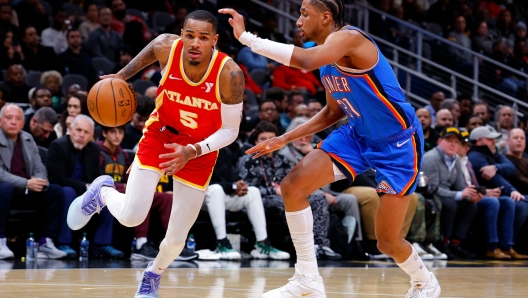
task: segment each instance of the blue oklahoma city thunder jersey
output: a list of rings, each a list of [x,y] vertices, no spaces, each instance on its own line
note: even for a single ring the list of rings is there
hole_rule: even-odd
[[[320,68],[321,80],[325,88],[337,102],[346,114],[349,120],[349,124],[358,136],[373,140],[386,138],[408,128],[417,122],[414,109],[410,104],[406,102],[405,96],[394,74],[393,70],[373,40],[359,29],[352,26],[347,26],[340,30],[357,30],[376,45],[378,56],[378,61],[372,69],[364,71],[341,67],[336,64],[326,65]]]

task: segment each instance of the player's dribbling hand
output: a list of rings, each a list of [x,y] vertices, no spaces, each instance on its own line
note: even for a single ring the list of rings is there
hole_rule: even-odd
[[[119,79],[124,80],[126,81],[122,75],[118,74],[110,74],[106,75],[99,76],[99,77],[101,80],[109,78],[115,78]]]
[[[233,17],[228,19],[229,23],[233,28],[233,30],[234,36],[238,39],[239,39],[241,34],[245,31],[244,19],[245,18],[233,9],[228,8],[224,8],[219,10],[219,13],[225,14],[229,14]]]
[[[251,154],[255,154],[256,155],[252,158],[257,158],[266,154],[280,149],[286,145],[287,143],[282,136],[278,137],[274,137],[262,142],[251,148],[246,151],[246,154],[251,155]]]
[[[162,171],[168,175],[172,175],[185,166],[186,163],[195,156],[196,153],[188,146],[183,146],[176,143],[170,144],[164,144],[164,147],[170,149],[174,149],[174,152],[159,155],[159,159],[170,159],[170,160],[159,165]]]

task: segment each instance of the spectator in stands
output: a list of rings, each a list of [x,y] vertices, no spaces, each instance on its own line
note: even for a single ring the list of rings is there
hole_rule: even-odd
[[[472,50],[490,57],[493,52],[493,45],[494,37],[489,33],[488,29],[488,25],[486,21],[482,21],[478,23],[477,30],[475,30],[473,36],[471,40]]]
[[[49,27],[49,16],[44,9],[43,5],[40,1],[30,0],[23,0],[14,6],[18,16],[19,28],[24,28],[27,26],[34,26],[39,35],[45,28]]]
[[[513,49],[513,44],[515,36],[515,21],[512,17],[511,12],[507,9],[501,10],[497,19],[495,27],[498,32],[499,36],[503,38],[507,41],[507,45],[510,50]]]
[[[35,113],[25,125],[23,130],[30,133],[34,140],[37,146],[48,148],[52,141],[58,138],[55,132],[54,133],[53,126],[58,122],[57,115],[53,109],[49,107],[43,107],[38,109]]]
[[[288,99],[288,93],[284,90],[280,88],[276,87],[272,87],[266,90],[266,99],[269,99],[274,101],[276,105],[278,111],[280,115],[281,118],[282,116],[281,114],[286,112],[287,111]]]
[[[515,204],[513,200],[507,196],[502,196],[500,188],[496,187],[493,189],[486,189],[485,194],[481,193],[483,195],[482,200],[477,203],[477,219],[483,221],[483,225],[486,236],[486,241],[487,245],[486,256],[493,259],[511,259],[512,252],[515,209]],[[465,185],[479,187],[471,162],[468,159],[467,154],[471,147],[468,132],[461,132],[462,144],[458,150],[458,160],[461,164]],[[528,259],[528,255],[524,258]]]
[[[309,111],[308,106],[303,103],[301,104],[300,104],[295,107],[293,115],[294,115],[293,118],[301,117],[308,118],[310,114]],[[291,123],[290,124],[291,126]]]
[[[502,194],[508,196],[515,201],[514,241],[516,239],[520,229],[528,216],[528,202],[525,195],[521,194],[508,180],[508,177],[513,177],[516,172],[514,164],[504,155],[498,152],[495,145],[495,139],[501,136],[500,134],[488,127],[478,127],[473,130],[470,135],[470,140],[475,144],[469,152],[468,157],[472,164],[475,174],[480,185],[484,185],[488,188],[494,188],[499,187]],[[513,254],[512,258],[516,258]]]
[[[443,252],[449,256],[451,254],[459,258],[470,259],[475,257],[475,255],[464,250],[460,245],[465,238],[468,232],[477,209],[476,203],[482,199],[482,196],[476,191],[474,186],[465,186],[462,169],[456,155],[462,140],[459,130],[456,127],[448,126],[443,129],[439,135],[438,146],[425,154],[423,162],[423,172],[429,178],[428,183],[428,192],[439,197],[442,203],[441,214],[441,233],[443,236]]]
[[[18,42],[18,40],[15,36],[14,31],[9,30],[7,31],[0,31],[0,44],[1,42],[0,51],[0,69],[8,69],[10,65],[16,64],[20,64],[24,57],[22,50]]]
[[[11,92],[11,101],[17,103],[28,103],[28,93],[31,87],[25,83],[25,77],[24,70],[21,65],[17,64],[9,66],[7,74],[6,84],[9,88]]]
[[[40,81],[41,86],[46,87],[50,91],[51,95],[51,101],[54,108],[58,107],[61,102],[63,98],[62,92],[62,88],[63,77],[58,71],[54,70],[44,72],[41,76]]]
[[[232,152],[228,147],[220,148],[218,159],[212,175],[210,184],[207,189],[202,209],[208,211],[216,235],[217,243],[216,252],[220,254],[222,259],[241,259],[240,253],[233,249],[231,243],[227,238],[226,227],[225,211],[238,212],[245,209],[255,232],[256,242],[253,249],[250,254],[253,258],[260,259],[289,259],[290,255],[273,247],[268,239],[266,228],[266,219],[261,194],[258,188],[254,186],[249,186],[244,181],[239,178],[233,165],[235,163]]]
[[[468,133],[471,133],[472,130],[477,127],[482,126],[483,126],[483,122],[480,117],[476,116],[477,115],[474,115],[470,116],[469,120],[465,128]]]
[[[124,45],[119,49],[118,56],[118,64],[117,62],[111,72],[112,73],[117,73],[129,63],[132,59],[133,55],[132,56],[132,51],[129,46],[125,45]],[[142,78],[142,72],[138,72],[127,81],[133,82],[137,80]]]
[[[445,100],[445,95],[443,92],[439,91],[434,93],[433,93],[430,98],[430,104],[426,105],[424,108],[428,111],[429,111],[432,123],[436,123],[436,114],[437,112],[440,108],[441,103]]]
[[[516,97],[518,91],[526,87],[526,82],[518,78],[510,71],[502,67],[494,65],[490,67],[494,68],[495,80],[493,80],[493,84],[501,91],[506,93],[511,96]],[[509,67],[515,68],[515,63],[512,51],[507,47],[507,43],[503,40],[500,40],[494,43],[494,53],[492,54],[492,58],[497,61]]]
[[[509,136],[510,131],[515,127],[515,111],[511,107],[507,106],[503,106],[497,112],[498,116],[497,123],[497,132],[499,132],[503,135],[499,141],[504,142],[503,146],[500,146],[499,150],[502,151],[501,148],[507,148],[506,142]]]
[[[288,93],[287,104],[285,111],[280,116],[281,125],[284,127],[288,127],[290,125],[291,119],[295,117],[295,108],[299,105],[304,103],[304,98],[301,92],[297,91],[292,91]]]
[[[158,87],[156,86],[150,86],[152,87],[148,87],[145,91],[145,93],[144,95],[152,99],[153,100],[155,100],[156,95]]]
[[[516,24],[515,29],[514,40],[515,42],[519,41],[523,41],[528,42],[527,32],[527,28],[526,23],[522,22],[524,21],[520,21]]]
[[[148,42],[152,39],[152,35],[149,30],[148,27],[141,18],[136,16],[130,15],[126,13],[126,3],[122,0],[111,0],[110,5],[112,13],[112,17],[111,28],[122,36],[125,31],[125,28],[128,23],[133,21],[137,22],[141,24],[142,29],[143,41]]]
[[[283,65],[279,65],[273,70],[272,75],[273,78],[272,85],[286,90],[296,90],[302,92],[307,92],[314,96],[318,92],[323,92],[323,87],[320,81],[315,77],[313,73],[308,71]],[[300,34],[300,30],[297,29],[293,32],[292,37],[294,46],[303,48],[303,43]]]
[[[248,72],[251,73],[251,71],[258,69],[263,71],[267,71],[269,62],[267,58],[258,54],[253,52],[249,47],[243,46],[239,51],[236,58],[238,62],[246,67]],[[252,32],[255,33],[257,32]]]
[[[112,20],[112,12],[108,7],[103,7],[99,9],[99,19],[100,27],[96,29],[90,34],[88,39],[88,43],[92,52],[93,56],[100,57],[105,57],[109,60],[115,62],[119,51],[123,44],[122,38],[120,34],[111,28]]]
[[[26,122],[30,122],[29,121],[36,111],[42,107],[52,107],[51,93],[47,88],[43,87],[40,87],[35,89],[35,91],[31,93],[31,97],[29,101],[30,105],[31,106],[27,109],[26,109],[24,113],[26,118]]]
[[[66,108],[63,112],[60,119],[59,123],[54,126],[54,130],[56,133],[58,139],[64,135],[69,134],[69,131],[71,123],[76,116],[80,114],[89,115],[89,112],[87,106],[87,97],[85,94],[77,92],[68,98],[66,102]]]
[[[278,32],[278,27],[276,15],[274,12],[269,12],[264,15],[264,16],[262,24],[263,26],[259,28],[258,32],[258,36],[262,38],[282,43],[286,43],[286,39],[285,38],[282,34]]]
[[[93,66],[91,57],[88,49],[85,49],[82,45],[81,34],[79,30],[71,29],[66,34],[68,44],[68,48],[58,56],[62,64],[61,72],[64,74],[78,74],[84,76],[89,81],[89,85],[94,84],[98,79],[97,74]]]
[[[53,17],[51,26],[42,31],[41,38],[41,45],[53,48],[57,55],[65,51],[68,47],[68,43],[66,39],[66,35],[67,31],[71,25],[71,22],[68,18],[67,11],[61,7],[54,10]]]
[[[186,17],[188,13],[188,11],[186,7],[183,6],[178,8],[174,14],[175,18],[174,22],[173,22],[166,26],[164,32],[167,33],[174,34],[178,35],[181,34],[181,30],[183,29],[183,24]],[[166,10],[161,10],[164,11]]]
[[[424,151],[426,152],[436,147],[438,138],[438,134],[435,130],[431,128],[431,122],[432,124],[430,113],[427,109],[423,108],[419,108],[421,109],[416,110],[416,114],[422,126],[424,137]]]
[[[453,117],[450,111],[446,109],[442,109],[437,112],[437,114],[436,121],[434,129],[439,134],[446,127],[454,126],[453,125]]]
[[[248,128],[251,130],[257,126],[260,123],[264,121],[270,122],[276,126],[280,136],[282,134],[285,132],[285,128],[284,128],[279,120],[279,116],[278,109],[274,101],[269,99],[265,99],[267,100],[262,101],[259,107],[259,111],[258,118],[252,119],[250,123],[248,123]]]
[[[144,96],[137,96],[137,107],[135,112],[130,122],[126,125],[125,136],[120,146],[124,149],[133,149],[142,137],[142,132],[146,122],[151,114],[155,107],[154,100],[148,97]]]
[[[528,71],[528,40],[517,40],[516,43],[514,55],[515,55],[515,68],[521,71],[526,72],[527,69]]]
[[[512,184],[519,192],[524,194],[528,194],[528,156],[524,152],[526,148],[526,135],[523,130],[518,128],[514,128],[510,133],[508,140],[508,151],[506,157],[515,165],[516,171],[515,175],[509,179]]]
[[[454,26],[454,30],[449,33],[447,39],[463,47],[468,50],[472,49],[471,45],[471,41],[466,34],[466,18],[462,15],[460,15],[455,18]],[[450,47],[450,53],[458,65],[455,65],[462,71],[472,70],[473,58],[470,52],[459,49],[460,48]]]
[[[494,129],[495,129],[495,124],[491,119],[491,114],[489,106],[486,102],[477,102],[473,107],[473,114],[479,117],[482,121],[482,125],[490,127]]]
[[[96,4],[91,4],[87,6],[86,7],[86,13],[85,11],[86,20],[84,21],[79,25],[78,29],[81,35],[83,41],[87,41],[89,37],[90,34],[95,30],[100,27],[99,20],[99,10]]]
[[[259,188],[264,206],[267,216],[267,222],[270,222],[286,224],[284,204],[281,195],[280,183],[285,176],[293,167],[291,163],[284,157],[275,151],[256,159],[249,155],[242,156],[238,162],[238,171],[240,179],[249,185]],[[316,249],[320,255],[330,259],[340,259],[342,256],[334,252],[330,248],[330,242],[327,237],[329,225],[328,200],[321,194],[313,194],[309,196],[310,204],[313,212],[314,222],[314,234]],[[279,134],[274,124],[266,121],[263,121],[255,128],[254,135],[255,145]]]
[[[71,124],[71,128],[70,135],[66,135],[52,142],[49,148],[46,166],[48,170],[50,181],[63,186],[65,206],[70,206],[75,199],[86,191],[88,185],[96,178],[101,175],[101,170],[99,166],[100,150],[99,146],[95,143],[91,142],[94,132],[94,123],[92,119],[85,115],[78,115]],[[124,253],[112,247],[113,218],[109,211],[103,209],[100,213],[100,220],[95,232],[91,254],[95,256],[102,256],[116,258],[122,258]],[[66,219],[68,208],[64,208],[62,219],[62,225],[58,242],[60,244],[59,249],[63,250],[71,257],[75,257],[75,251],[71,248],[72,240],[72,232],[67,225]]]
[[[27,71],[31,71],[31,70],[44,72],[44,71],[56,69],[59,64],[59,61],[53,49],[54,48],[44,46],[40,44],[40,38],[35,27],[29,26],[21,29],[22,41],[21,45],[24,57],[22,64]]]
[[[442,27],[445,37],[451,26],[451,22],[456,14],[455,13],[452,6],[450,5],[449,0],[440,0],[432,4],[427,12],[426,17],[426,21],[432,23],[436,23]]]
[[[61,224],[61,213],[63,209],[63,194],[60,186],[49,183],[46,169],[42,163],[37,146],[30,135],[22,130],[24,119],[22,109],[14,104],[6,104],[0,111],[0,194],[0,251],[0,259],[10,258],[14,256],[6,245],[5,225],[10,208],[28,208],[37,209],[42,218],[40,222],[42,229],[38,249],[37,258],[46,258],[55,259],[65,257],[65,253],[56,248],[52,239],[56,238]]]
[[[458,127],[459,127],[459,119],[461,114],[460,109],[460,102],[454,99],[447,99],[442,102],[440,109],[446,109],[450,111],[453,118],[453,122],[451,126]]]
[[[0,83],[0,110],[6,103],[7,102],[11,102],[11,92],[9,88],[5,83],[1,82]]]
[[[18,37],[18,27],[14,24],[12,22],[12,13],[13,11],[11,5],[10,5],[6,3],[2,3],[1,5],[0,3],[0,31],[7,32],[9,31],[15,34],[17,39]]]
[[[462,128],[466,126],[469,120],[469,118],[472,114],[472,107],[473,103],[470,96],[468,95],[462,94],[457,97],[457,99],[460,104],[459,103],[460,111],[460,117],[458,121],[458,128]]]
[[[321,111],[323,109],[323,105],[316,99],[310,99],[308,102],[308,109],[309,113],[308,118],[311,118]],[[317,133],[315,135],[321,139],[325,139],[333,130],[332,126],[331,127]]]

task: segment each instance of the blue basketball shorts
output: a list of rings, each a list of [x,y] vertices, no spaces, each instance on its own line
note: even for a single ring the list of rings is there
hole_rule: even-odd
[[[386,194],[408,195],[414,192],[417,184],[418,175],[422,166],[424,140],[421,125],[417,122],[407,129],[387,138],[380,140],[371,140],[359,137],[350,126],[344,125],[334,131],[323,141],[318,144],[317,148],[321,149],[329,155],[336,166],[352,184],[356,176],[371,168],[376,171],[377,191],[379,195]]]

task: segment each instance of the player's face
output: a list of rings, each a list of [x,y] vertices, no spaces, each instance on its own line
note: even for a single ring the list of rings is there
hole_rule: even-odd
[[[191,65],[196,66],[205,60],[208,64],[213,49],[216,44],[219,36],[213,31],[212,24],[204,21],[188,19],[184,27],[181,32],[181,36],[183,43],[184,57],[188,60]]]
[[[124,137],[124,131],[120,129],[116,128],[111,128],[113,129],[110,129],[106,132],[103,131],[103,135],[106,141],[107,141],[114,146],[116,146],[116,147],[120,145]]]
[[[311,5],[309,0],[304,0],[301,6],[299,19],[296,23],[297,27],[301,30],[300,35],[303,42],[306,42],[315,40],[320,31],[319,28],[319,22],[321,17],[321,13],[317,11],[315,7]]]

